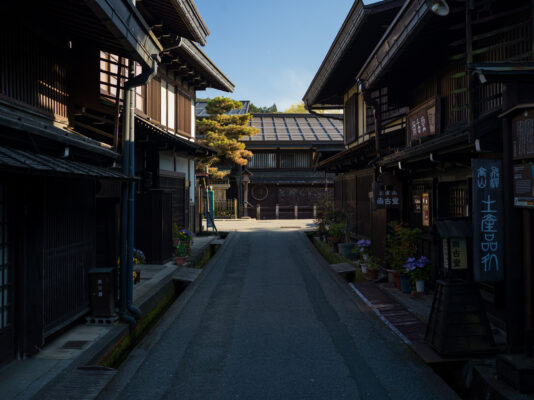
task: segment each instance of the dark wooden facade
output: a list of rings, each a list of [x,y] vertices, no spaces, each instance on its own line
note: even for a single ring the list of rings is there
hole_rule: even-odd
[[[506,167],[506,155],[510,148],[511,119],[503,125],[500,114],[520,104],[533,102],[531,87],[534,56],[532,48],[532,7],[531,3],[496,1],[485,5],[475,4],[472,9],[463,3],[450,3],[450,12],[445,18],[432,13],[423,1],[406,1],[394,21],[382,13],[389,27],[388,34],[376,38],[375,47],[359,65],[347,63],[347,55],[332,56],[332,49],[341,46],[335,42],[304,99],[310,108],[343,107],[345,112],[345,141],[349,149],[321,163],[322,169],[337,173],[334,186],[336,205],[352,216],[351,225],[355,235],[372,239],[374,253],[382,258],[388,221],[402,221],[422,230],[419,253],[432,259],[433,278],[454,277],[474,281],[473,247],[478,245],[472,237],[477,227],[473,225],[473,159],[504,159],[505,198],[509,199],[505,230],[511,235],[504,242],[506,262],[504,280],[477,282],[493,323],[508,332],[509,346],[520,346],[525,331],[534,320],[525,310],[531,310],[532,295],[524,303],[517,292],[532,293],[532,285],[521,285],[518,278],[523,274],[524,251],[519,244],[526,240],[518,229],[529,216],[512,209],[511,166]],[[466,239],[467,270],[453,271],[445,265],[443,241],[451,230]],[[372,186],[381,184],[389,180],[401,193],[400,207],[373,208],[376,198]],[[327,71],[329,67],[351,71],[358,81],[339,81],[336,74]],[[328,91],[337,87],[336,96]],[[376,124],[381,128],[377,139]],[[367,28],[362,21],[362,33]],[[344,26],[337,39],[343,36]],[[356,34],[351,40],[360,40]]]
[[[314,207],[326,196],[333,198],[333,174],[314,171],[314,163],[320,155],[331,155],[343,149],[341,121],[330,118],[323,118],[308,114],[254,114],[250,124],[258,129],[260,133],[245,141],[248,150],[254,154],[246,167],[251,174],[247,192],[248,204],[247,215],[258,218],[257,211],[259,206],[261,219],[275,219],[314,218]]]
[[[127,65],[135,63],[136,75],[160,62],[163,66],[155,80],[146,87],[136,88],[136,158],[135,172],[140,178],[138,188],[139,202],[138,213],[144,239],[153,233],[161,238],[153,247],[161,246],[154,260],[166,260],[170,255],[172,222],[187,224],[188,205],[195,197],[190,195],[186,181],[194,172],[193,157],[207,152],[194,143],[193,101],[196,89],[214,86],[230,91],[234,86],[211,62],[202,67],[202,60],[208,59],[191,40],[205,41],[206,29],[194,5],[188,1],[186,14],[165,15],[171,26],[158,25],[154,33],[143,18],[159,18],[152,9],[150,16],[127,0],[110,0],[104,9],[100,3],[75,0],[53,1],[29,5],[14,2],[4,5],[0,18],[0,350],[0,362],[36,353],[53,335],[89,312],[89,270],[96,267],[116,267],[120,248],[119,219],[122,183],[132,179],[115,167],[121,162],[122,99]],[[183,160],[175,163],[186,169],[175,181],[160,182],[160,151],[179,152]],[[181,63],[177,63],[176,54],[161,51],[169,33],[182,37],[184,54]],[[187,26],[178,22],[185,18],[193,19]],[[179,194],[173,208],[173,193]],[[160,213],[153,205],[159,199]],[[148,222],[143,222],[146,215],[153,216]]]

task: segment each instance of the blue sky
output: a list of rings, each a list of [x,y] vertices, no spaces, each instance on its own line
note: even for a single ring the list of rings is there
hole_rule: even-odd
[[[257,106],[270,106],[275,102],[280,111],[301,100],[351,7],[353,0],[209,0],[195,0],[198,9],[210,31],[204,51],[236,86],[235,91],[229,97],[239,100],[250,100]],[[227,95],[223,91],[211,90],[197,92],[197,97],[214,97],[220,95]]]

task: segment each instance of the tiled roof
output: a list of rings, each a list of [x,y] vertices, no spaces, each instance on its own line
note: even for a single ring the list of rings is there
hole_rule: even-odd
[[[205,108],[208,102],[204,101],[197,101],[195,105],[196,105],[196,117],[199,118],[206,118],[210,115],[206,113]],[[229,111],[226,115],[240,115],[249,113],[250,101],[245,101],[241,100],[240,102],[242,103],[242,108]]]
[[[31,171],[35,173],[55,173],[67,175],[88,176],[99,178],[124,179],[131,179],[116,169],[100,167],[62,158],[58,158],[47,155],[24,151],[7,147],[0,147],[0,167],[12,168],[23,171]]]
[[[315,143],[320,142],[332,142],[343,143],[343,121],[339,119],[320,117],[310,114],[289,114],[282,113],[278,114],[254,114],[251,120],[250,125],[259,129],[259,133],[254,136],[243,138],[243,141],[256,142],[311,142]]]

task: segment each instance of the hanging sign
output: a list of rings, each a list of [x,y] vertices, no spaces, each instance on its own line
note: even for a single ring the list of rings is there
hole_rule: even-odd
[[[474,276],[476,281],[500,281],[504,280],[503,257],[503,209],[502,164],[501,160],[481,159],[472,159],[473,173],[473,223],[474,229],[473,242]]]
[[[439,129],[439,108],[438,106],[439,102],[434,98],[419,105],[407,114],[407,145],[410,146],[413,140],[419,139],[423,137],[433,135],[437,133]]]
[[[387,208],[400,208],[400,185],[385,185],[374,182],[373,185],[373,201],[374,209]]]
[[[422,210],[421,203],[422,202],[421,197],[420,195],[414,195],[413,198],[413,212],[419,214],[420,214]]]
[[[423,193],[422,196],[422,226],[426,227],[430,226],[430,210],[429,193]]]
[[[464,270],[468,268],[467,253],[467,248],[466,239],[462,238],[449,238],[450,247],[450,261],[451,269]]]

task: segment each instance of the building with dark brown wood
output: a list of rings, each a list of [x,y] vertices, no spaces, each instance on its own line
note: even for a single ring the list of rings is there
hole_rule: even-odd
[[[368,5],[356,1],[304,97],[308,109],[343,108],[346,150],[320,163],[320,169],[337,174],[334,183],[336,205],[353,215],[352,228],[355,235],[372,239],[374,253],[383,259],[388,222],[398,220],[423,230],[418,252],[431,258],[434,278],[456,278],[475,283],[482,295],[492,323],[506,332],[510,348],[520,348],[534,321],[532,313],[531,234],[530,185],[532,180],[528,163],[533,154],[527,148],[534,135],[531,114],[533,73],[532,26],[533,5],[529,2],[514,1],[472,2],[448,2],[448,12],[434,13],[424,0],[384,1]],[[514,192],[513,178],[518,176]]]
[[[314,170],[314,162],[321,158],[343,150],[343,127],[339,116],[321,117],[310,114],[281,114],[254,114],[250,124],[259,130],[258,134],[243,139],[248,150],[252,151],[253,155],[246,168],[250,183],[236,182],[235,188],[240,187],[242,192],[234,194],[240,196],[240,203],[245,205],[246,215],[262,219],[307,218],[314,218],[314,207],[322,197],[332,192],[333,174]]]
[[[59,1],[54,0],[30,5],[14,2],[3,5],[0,28],[0,214],[0,362],[34,353],[54,334],[90,311],[89,271],[95,267],[116,269],[118,259],[126,239],[121,241],[121,206],[129,202],[124,190],[136,197],[135,239],[128,242],[145,251],[150,261],[157,262],[171,256],[171,223],[188,226],[194,203],[194,157],[212,151],[194,143],[194,102],[196,89],[208,87],[231,91],[234,86],[200,49],[196,42],[204,44],[208,31],[192,1],[148,0],[133,5],[129,0]],[[115,289],[111,295],[116,298],[121,285],[121,303],[129,290],[113,271]],[[133,170],[119,169],[122,160],[136,158]],[[124,98],[132,98],[135,115],[125,111]],[[134,219],[129,219],[127,233],[133,235]]]

